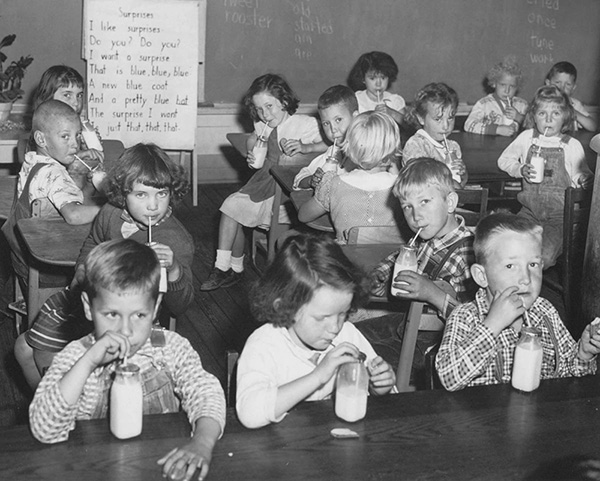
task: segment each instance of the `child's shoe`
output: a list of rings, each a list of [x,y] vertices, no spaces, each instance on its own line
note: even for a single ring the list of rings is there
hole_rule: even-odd
[[[226,271],[223,271],[215,267],[211,272],[207,280],[200,284],[200,291],[210,291],[215,290],[221,287],[229,287],[238,283],[243,278],[243,272],[238,273],[232,270],[231,268]]]

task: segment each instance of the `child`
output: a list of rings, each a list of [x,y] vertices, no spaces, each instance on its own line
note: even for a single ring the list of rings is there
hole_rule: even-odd
[[[54,443],[66,440],[74,428],[76,420],[106,417],[112,372],[124,358],[139,366],[144,392],[143,413],[148,414],[177,412],[181,406],[186,413],[193,428],[193,435],[158,461],[163,467],[163,476],[180,480],[188,469],[200,468],[202,479],[208,471],[213,447],[225,426],[225,401],[223,391],[217,379],[203,369],[200,358],[186,339],[171,331],[162,332],[163,342],[156,342],[151,334],[154,319],[160,304],[159,293],[160,264],[154,251],[149,247],[129,239],[116,239],[95,247],[86,259],[82,299],[86,318],[93,323],[94,332],[79,340],[72,342],[58,355],[39,385],[29,410],[30,424],[33,435],[41,442]]]
[[[383,52],[374,51],[361,55],[349,74],[348,83],[355,92],[358,102],[360,113],[373,110],[384,112],[391,116],[398,124],[403,122],[405,110],[405,100],[399,95],[386,91],[396,79],[398,74],[398,67],[391,56]]]
[[[229,287],[238,283],[242,278],[244,257],[245,239],[244,227],[256,227],[269,228],[271,220],[272,207],[275,190],[275,181],[270,172],[270,168],[275,165],[308,165],[307,157],[300,154],[325,151],[326,147],[320,135],[317,119],[305,115],[295,114],[299,100],[288,84],[280,75],[266,74],[254,80],[243,101],[255,125],[255,129],[248,141],[248,163],[252,167],[256,160],[253,150],[259,136],[268,139],[267,156],[264,164],[239,191],[229,196],[222,204],[218,243],[215,265],[208,278],[199,288],[203,291],[210,291],[223,287]]]
[[[576,87],[577,75],[577,69],[571,62],[562,61],[554,65],[547,74],[545,81],[545,85],[553,85],[557,87],[568,96],[571,103],[575,111],[576,118],[575,129],[582,128],[586,130],[594,132],[597,128],[597,121],[595,117],[586,110],[582,102],[571,96]]]
[[[238,363],[236,409],[240,420],[247,428],[256,428],[282,420],[290,409],[300,402],[330,398],[333,391],[336,371],[339,366],[357,359],[361,351],[366,354],[370,381],[370,393],[379,395],[387,393],[394,387],[395,377],[393,369],[375,353],[370,345],[351,323],[345,322],[349,313],[364,295],[360,271],[349,261],[335,242],[324,236],[299,235],[287,238],[254,290],[251,300],[258,321],[266,323],[252,334],[247,341]]]
[[[69,290],[52,296],[42,308],[32,327],[16,339],[15,354],[30,386],[35,389],[40,380],[40,375],[50,364],[55,355],[71,341],[89,333],[90,326],[80,322],[81,305],[79,293],[84,274],[84,261],[94,247],[108,240],[129,238],[143,244],[149,243],[167,274],[167,291],[162,298],[171,315],[176,316],[184,313],[194,299],[193,278],[191,268],[194,251],[193,239],[181,222],[172,215],[172,207],[186,195],[189,185],[184,169],[172,161],[161,148],[153,144],[140,143],[126,150],[109,171],[107,192],[110,202],[102,207],[82,248],[77,262],[76,273]],[[152,232],[151,243],[149,236],[150,228]]]
[[[400,135],[398,125],[385,113],[374,111],[358,114],[348,129],[344,153],[358,168],[350,172],[338,176],[334,171],[327,171],[316,188],[314,197],[302,205],[298,212],[298,219],[303,222],[310,222],[329,211],[336,234],[336,240],[341,244],[346,244],[350,228],[357,226],[397,226],[391,200],[391,191],[397,176],[388,170],[391,164],[396,163],[400,148]]]
[[[453,132],[456,111],[458,106],[458,97],[455,91],[444,83],[430,83],[417,93],[412,111],[408,115],[410,121],[421,128],[414,135],[407,140],[403,150],[403,166],[412,159],[419,158],[432,158],[444,163],[451,169],[456,188],[463,188],[468,178],[460,147],[456,141],[446,139]]]
[[[397,252],[390,254],[371,273],[371,294],[384,297],[389,291],[391,282],[393,286],[405,292],[397,295],[402,299],[424,301],[429,305],[428,310],[444,322],[456,306],[473,298],[475,289],[469,269],[474,260],[472,246],[473,236],[461,217],[455,214],[458,199],[449,170],[445,165],[433,159],[424,158],[411,160],[401,171],[393,190],[394,195],[398,198],[408,225],[423,240],[418,244],[417,257],[418,265],[417,272],[403,271],[391,279]],[[398,362],[404,323],[398,324],[398,316],[385,316],[381,318],[360,322],[357,326],[388,362]],[[419,366],[423,359],[415,358],[415,365]],[[419,346],[422,355],[428,346]]]
[[[527,217],[543,226],[543,251],[544,269],[553,266],[562,250],[564,195],[565,189],[570,186],[588,188],[593,180],[592,174],[586,162],[583,148],[580,142],[568,135],[572,129],[575,116],[573,108],[567,96],[555,86],[546,86],[538,89],[527,113],[525,121],[526,129],[507,147],[498,160],[498,166],[514,178],[524,178],[523,188],[517,197],[522,206],[519,215]],[[545,164],[542,183],[534,183],[536,172],[529,161],[535,153],[544,157]]]
[[[304,189],[315,188],[320,182],[324,173],[323,168],[329,159],[336,159],[336,171],[339,175],[344,172],[348,172],[354,168],[353,162],[348,162],[342,150],[345,144],[346,132],[353,119],[358,113],[358,105],[356,97],[351,89],[342,85],[336,85],[328,89],[319,97],[317,105],[323,129],[327,137],[333,144],[325,153],[315,158],[307,167],[303,167],[294,179],[293,189]]]
[[[459,306],[449,317],[435,364],[441,381],[445,388],[452,391],[470,386],[510,382],[514,350],[523,322],[542,330],[543,359],[541,373],[542,379],[593,374],[596,370],[596,356],[600,351],[600,335],[597,331],[597,326],[589,325],[585,330],[579,342],[575,343],[553,306],[546,299],[539,297],[542,279],[542,227],[527,218],[508,213],[497,213],[482,219],[477,227],[474,244],[476,263],[471,268],[473,276],[480,288],[474,301]]]
[[[80,120],[76,113],[65,103],[53,99],[43,103],[35,110],[32,121],[32,135],[36,145],[36,151],[27,153],[19,174],[17,189],[17,200],[13,206],[10,216],[2,228],[11,248],[11,258],[14,269],[25,292],[27,288],[28,270],[25,254],[27,250],[17,232],[17,220],[31,217],[31,203],[37,199],[43,199],[41,217],[46,218],[62,216],[67,223],[77,225],[92,222],[100,208],[96,205],[83,205],[84,199],[83,193],[67,172],[67,167],[74,162],[78,146],[77,138],[81,130]],[[40,287],[66,286],[67,279],[64,274],[55,274],[48,270],[40,272]]]
[[[501,62],[493,66],[488,73],[487,82],[493,92],[478,101],[473,107],[465,123],[465,131],[485,135],[498,135],[510,137],[517,132],[525,117],[528,105],[527,101],[516,96],[522,80],[522,73],[520,68],[513,57],[507,57]]]

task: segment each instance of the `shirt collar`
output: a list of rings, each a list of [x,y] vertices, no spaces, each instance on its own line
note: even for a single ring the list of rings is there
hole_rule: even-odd
[[[455,214],[455,217],[459,224],[457,227],[440,238],[434,237],[425,242],[424,245],[428,245],[435,253],[442,249],[445,249],[452,245],[460,239],[466,236],[471,235],[470,231],[466,228],[464,219],[462,216]]]
[[[445,146],[441,143],[432,138],[424,129],[417,130],[417,134],[420,135],[430,142],[436,149],[443,150],[445,153],[446,149]]]
[[[121,232],[125,239],[134,234],[138,231],[146,231],[148,230],[147,226],[139,225],[131,216],[129,212],[125,209],[123,209],[120,217],[124,222],[121,228]],[[166,214],[155,226],[159,225],[166,221],[172,214],[172,208],[173,207],[169,206]]]

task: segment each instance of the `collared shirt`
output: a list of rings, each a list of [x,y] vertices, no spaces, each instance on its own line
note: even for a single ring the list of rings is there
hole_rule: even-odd
[[[477,293],[474,301],[461,305],[453,311],[447,322],[439,351],[435,363],[440,380],[446,389],[453,391],[469,386],[505,383],[510,382],[515,348],[520,333],[511,326],[505,328],[497,338],[483,322],[489,312],[490,306],[485,289],[480,289]],[[527,312],[527,319],[530,325],[541,330],[541,341],[543,352],[541,375],[542,379],[592,374],[596,372],[596,358],[589,361],[581,360],[578,356],[580,342],[575,342],[562,322],[558,313],[551,303],[539,296]]]
[[[498,125],[511,125],[514,121],[505,117],[506,103],[501,101],[493,92],[475,103],[465,123],[464,131],[468,132],[486,135],[496,135]],[[525,115],[528,107],[528,102],[522,98],[514,96],[511,102],[512,106],[520,115]]]
[[[447,138],[446,142],[448,150],[445,145],[433,139],[424,129],[420,129],[411,137],[407,141],[403,149],[402,156],[403,154],[402,163],[404,166],[408,161],[416,158],[425,157],[432,158],[446,164],[448,163],[447,151],[453,152],[458,159],[462,160],[462,152],[459,144],[455,141]]]
[[[449,247],[461,239],[469,238],[471,242],[466,242],[452,253],[446,261],[437,278],[431,280],[445,280],[456,292],[456,299],[446,293],[443,309],[438,314],[445,320],[455,307],[462,302],[471,300],[475,290],[470,271],[470,266],[474,261],[474,257],[472,241],[473,235],[465,225],[463,217],[455,216],[459,222],[458,227],[440,238],[435,237],[419,244],[417,255],[418,266],[417,273],[430,276],[443,259]],[[397,250],[387,256],[374,270],[380,273],[379,278],[390,279],[398,252]],[[388,281],[377,289],[372,291],[373,295],[384,296],[389,286]]]

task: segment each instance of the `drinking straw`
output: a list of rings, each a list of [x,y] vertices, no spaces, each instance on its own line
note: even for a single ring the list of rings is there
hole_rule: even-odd
[[[263,137],[268,126],[268,125],[266,122],[262,130],[260,135],[259,136],[259,137]]]
[[[74,155],[74,158],[82,163],[89,171],[93,171],[95,169],[93,169],[85,162],[79,157],[76,155]]]
[[[149,244],[152,243],[152,235],[151,220],[151,216],[147,216],[148,218],[148,242]]]
[[[548,136],[547,135],[547,132],[549,128],[550,127],[546,127],[544,131],[544,137]]]
[[[408,246],[411,247],[413,246],[416,241],[416,240],[423,228],[421,227],[420,227],[415,235],[409,242]]]
[[[123,363],[122,363],[124,366],[128,364],[128,352],[127,352],[124,357],[123,359]]]
[[[380,92],[381,91],[377,90],[377,103],[381,103],[380,98]]]
[[[531,326],[529,318],[527,311],[524,311],[523,315],[524,321],[526,326],[529,327]]]
[[[447,153],[451,152],[449,150],[449,148],[447,142],[446,134],[443,134],[443,142]]]

